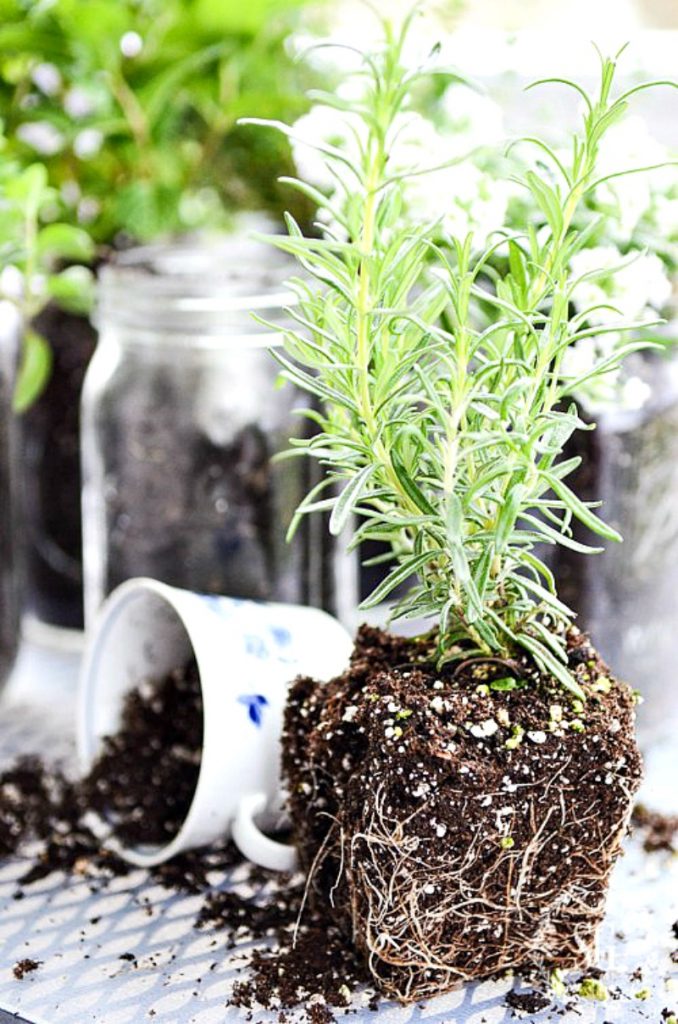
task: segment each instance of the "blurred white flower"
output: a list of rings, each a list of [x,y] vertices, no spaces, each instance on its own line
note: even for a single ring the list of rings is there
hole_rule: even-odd
[[[50,96],[55,95],[60,90],[62,82],[61,74],[56,66],[50,63],[44,62],[39,64],[33,69],[31,77],[33,81],[43,94]]]
[[[620,391],[620,405],[624,408],[633,410],[642,408],[652,395],[652,388],[647,382],[636,376],[632,376],[625,380],[622,385]]]
[[[5,298],[17,301],[21,299],[24,293],[24,277],[19,268],[13,265],[9,265],[0,270],[0,294]]]
[[[44,297],[47,292],[47,275],[41,272],[33,274],[30,278],[30,294],[34,297]]]
[[[361,51],[370,52],[383,45],[383,35],[380,20],[374,16],[377,5],[372,8],[365,3],[352,4],[348,26],[344,4],[334,5],[334,10],[339,11],[339,17],[333,21],[330,33],[333,45],[316,45],[321,39],[316,35],[303,31],[288,37],[286,45],[289,53],[296,57],[303,53],[305,63],[322,72],[342,75],[362,65]],[[436,67],[450,62],[450,54],[440,52],[440,45],[446,34],[446,29],[437,18],[416,16],[413,20],[406,37],[402,54],[402,63],[405,68],[412,69],[424,66]]]
[[[0,299],[0,340],[4,345],[9,341],[16,344],[21,325],[21,317],[18,307],[12,302],[4,299]]]
[[[316,34],[301,31],[289,35],[285,42],[285,48],[290,57],[294,60],[303,61],[304,65],[332,79],[342,77],[348,69],[353,70],[361,64],[360,55],[356,53],[351,53],[344,48],[344,44],[351,45],[349,40],[341,39],[338,33],[332,33],[332,43],[327,46],[324,38]]]
[[[364,136],[364,126],[359,118],[338,111],[331,107],[323,105],[316,105],[294,123],[292,143],[293,155],[298,174],[301,179],[327,192],[333,192],[337,186],[337,180],[329,171],[325,157],[315,147],[320,144],[334,147],[341,150],[349,160],[356,161],[359,157],[360,148],[357,139]]]
[[[569,377],[579,377],[591,371],[600,360],[610,355],[623,342],[623,334],[619,332],[611,332],[584,339],[568,348],[565,353],[561,364],[563,375]]]
[[[103,134],[98,129],[92,128],[85,128],[76,135],[73,144],[73,149],[76,155],[81,159],[87,159],[93,157],[100,151],[103,141]]]
[[[123,34],[120,40],[120,49],[122,54],[127,58],[133,58],[139,55],[143,47],[143,40],[138,32],[130,31]]]
[[[446,135],[458,138],[460,151],[465,152],[481,146],[498,146],[506,137],[502,108],[493,100],[469,87],[453,84],[448,87],[442,97],[441,106],[445,122]]]
[[[84,197],[80,202],[77,209],[78,221],[85,224],[94,221],[99,214],[101,209],[100,204],[94,197]]]
[[[332,193],[338,186],[337,178],[329,171],[325,157],[316,147],[320,144],[338,149],[352,163],[360,163],[362,147],[367,137],[367,127],[359,115],[340,111],[328,106],[317,105],[294,123],[293,154],[300,178]],[[396,116],[386,143],[389,173],[395,175],[414,170],[418,171],[437,166],[445,159],[445,142],[430,121],[415,112],[404,112]],[[350,172],[343,173],[337,164],[343,185],[350,192],[357,184]]]
[[[657,227],[661,232],[663,238],[669,240],[678,240],[678,198],[656,195],[653,199],[653,203],[652,218]]]
[[[450,62],[450,56],[444,44],[445,30],[438,19],[425,16],[417,16],[413,20],[405,40],[402,56],[403,66],[409,69],[420,68],[435,68]],[[369,7],[364,5],[365,10],[369,12]]]
[[[65,204],[69,206],[75,206],[81,198],[81,190],[79,184],[73,179],[69,179],[64,182],[60,189],[61,196]]]
[[[29,121],[18,126],[16,133],[18,138],[43,156],[52,156],[61,150],[64,145],[64,136],[50,121]]]
[[[405,112],[397,115],[394,121],[388,142],[389,154],[389,168],[394,174],[414,170],[424,170],[438,166],[449,158],[454,158],[457,154],[449,151],[448,141],[436,128],[430,120],[415,112]]]
[[[621,366],[593,380],[584,382],[577,391],[578,396],[583,399],[590,410],[610,406],[618,409],[637,410],[644,406],[652,394],[652,388],[638,376],[625,377]],[[581,340],[566,351],[561,366],[563,376],[573,381],[582,377],[593,370],[595,366],[621,346],[625,339],[623,334],[614,332]]]
[[[652,136],[644,119],[635,115],[627,117],[610,128],[602,139],[598,158],[597,171],[598,178],[615,172],[659,164],[669,159],[668,150]],[[675,183],[675,168],[656,169],[652,174],[637,173],[617,178],[601,186],[598,191],[601,202],[617,206],[620,231],[623,236],[628,238],[636,227],[638,222],[651,206],[653,188],[663,190]]]
[[[571,258],[570,267],[573,279],[598,270],[610,269],[609,276],[578,282],[572,294],[572,300],[578,311],[582,312],[594,306],[607,303],[616,309],[594,309],[587,318],[592,324],[612,325],[620,319],[634,321],[653,317],[665,307],[671,297],[672,284],[662,260],[655,253],[643,253],[635,250],[624,257],[615,246],[605,245],[582,250]],[[621,267],[613,273],[613,269]]]
[[[476,245],[483,246],[491,234],[505,225],[509,201],[514,192],[512,184],[506,181],[498,181],[468,160],[410,180],[407,185],[406,196],[410,211],[413,216],[426,221],[440,220],[445,233],[462,240],[472,231]]]
[[[82,118],[88,116],[94,112],[95,106],[91,96],[83,87],[74,86],[67,91],[64,100],[64,107],[69,116],[76,118]]]
[[[604,359],[612,354],[623,342],[623,334],[614,332],[584,339],[568,348],[564,354],[561,365],[562,376],[572,382],[584,377],[589,373]],[[585,398],[589,405],[602,405],[617,404],[620,390],[619,383],[619,370],[615,369],[591,381],[585,381],[578,389],[578,395]]]

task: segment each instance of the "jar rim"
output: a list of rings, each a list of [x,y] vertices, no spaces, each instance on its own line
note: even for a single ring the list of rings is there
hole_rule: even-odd
[[[287,282],[294,269],[294,261],[274,247],[238,234],[211,243],[179,242],[137,247],[118,254],[101,269],[98,279],[94,321],[99,330],[107,326],[167,334],[220,336],[273,334],[285,308],[297,304],[297,295]],[[258,324],[255,315],[266,322]]]

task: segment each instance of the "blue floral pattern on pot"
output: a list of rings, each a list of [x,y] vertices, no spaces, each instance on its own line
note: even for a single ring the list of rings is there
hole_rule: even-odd
[[[196,595],[203,604],[216,614],[222,617],[226,614],[230,614],[235,609],[240,608],[249,603],[246,599],[234,598],[229,598],[225,599],[220,595]]]
[[[275,643],[278,647],[288,647],[292,641],[292,637],[290,632],[287,628],[276,626],[271,626],[270,629],[271,634]]]
[[[294,651],[292,634],[288,628],[274,624],[268,624],[262,632],[242,631],[242,641],[246,655],[265,661],[272,659],[294,665],[299,655]],[[228,598],[220,595],[196,595],[199,601],[222,619],[231,618],[238,611],[249,608],[256,609],[261,607],[258,603],[245,599]]]
[[[269,703],[268,699],[264,696],[260,694],[247,694],[238,696],[238,703],[244,705],[248,710],[248,714],[250,719],[257,727],[261,727],[263,719],[263,710]]]

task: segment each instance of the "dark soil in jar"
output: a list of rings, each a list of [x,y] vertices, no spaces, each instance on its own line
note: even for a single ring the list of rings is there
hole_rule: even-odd
[[[219,446],[186,425],[182,430],[182,450],[173,452],[177,410],[157,407],[137,419],[116,424],[109,438],[119,456],[108,477],[117,481],[107,494],[108,552],[106,592],[133,575],[149,575],[171,584],[206,593],[221,593],[254,599],[271,597],[275,572],[274,514],[268,443],[262,431],[254,425],[243,428],[229,445]]]
[[[347,673],[324,686],[310,679],[298,680],[290,693],[284,737],[284,768],[290,791],[293,830],[302,865],[310,874],[310,903],[324,908],[352,939],[380,990],[404,1002],[434,996],[468,981],[511,969],[523,971],[583,967],[592,959],[597,928],[603,916],[609,876],[628,825],[632,799],[641,779],[641,761],[634,737],[635,699],[629,687],[614,680],[586,637],[574,628],[568,636],[569,661],[588,697],[583,707],[520,654],[510,665],[474,660],[441,675],[431,664],[430,641],[406,640],[363,626]],[[520,685],[506,689],[509,677]]]
[[[300,500],[313,483],[309,461],[297,459],[277,466],[272,457],[285,448],[296,424],[272,432],[255,423],[246,424],[221,443],[202,433],[181,396],[176,394],[175,374],[158,374],[144,395],[133,388],[114,415],[101,417],[99,442],[106,461],[106,488],[104,510],[107,549],[103,584],[106,595],[131,576],[146,575],[189,590],[259,600],[276,600],[322,607],[336,612],[331,541],[322,533],[323,525],[306,516],[291,545],[285,539],[286,528]]]
[[[35,327],[49,342],[53,355],[52,373],[43,394],[22,417],[23,506],[26,537],[27,585],[27,608],[43,622],[59,627],[83,629],[83,595],[80,436],[80,400],[84,375],[96,344],[96,334],[87,317],[65,311],[51,303],[36,319]]]
[[[17,553],[19,540],[15,525],[14,427],[11,381],[8,374],[3,372],[0,365],[0,690],[12,668],[18,645],[19,621],[19,595]]]

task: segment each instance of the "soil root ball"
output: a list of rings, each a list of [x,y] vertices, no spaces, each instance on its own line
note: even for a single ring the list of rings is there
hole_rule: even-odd
[[[286,715],[283,762],[289,787],[295,841],[308,876],[310,905],[330,905],[333,916],[363,956],[377,985],[386,994],[405,1002],[431,997],[469,981],[505,971],[581,967],[592,962],[610,875],[628,825],[633,796],[641,780],[641,761],[634,737],[635,700],[631,689],[613,679],[585,636],[573,629],[568,636],[571,666],[588,700],[579,702],[523,658],[519,680],[493,661],[469,660],[461,672],[436,672],[424,641],[404,640],[363,626],[348,672],[326,685],[300,678],[292,688]]]

